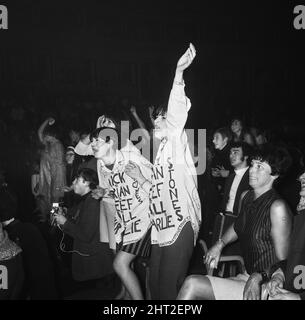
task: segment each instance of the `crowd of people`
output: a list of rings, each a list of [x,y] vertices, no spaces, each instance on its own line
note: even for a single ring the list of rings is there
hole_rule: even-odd
[[[46,116],[42,123],[33,120],[34,115],[29,116],[28,128],[22,127],[22,140],[18,139],[16,123],[25,117],[21,108],[15,110],[13,123],[0,122],[3,135],[12,135],[12,144],[16,150],[1,158],[0,179],[0,265],[7,267],[8,281],[0,289],[0,299],[74,299],[75,293],[94,289],[103,291],[106,299],[159,300],[188,299],[232,299],[236,300],[283,299],[301,299],[305,297],[305,291],[299,278],[304,255],[304,226],[305,192],[303,153],[299,146],[258,127],[247,127],[241,117],[235,117],[224,126],[210,131],[206,142],[197,145],[190,140],[185,129],[191,104],[185,93],[184,73],[196,57],[195,48],[191,43],[177,63],[172,87],[167,106],[147,107],[147,117],[142,117],[134,106],[126,107],[125,100],[118,112],[109,108],[101,113],[88,107],[83,115],[87,122],[81,129],[75,125],[81,122],[74,112],[70,114],[68,126],[64,128],[56,116]],[[242,256],[245,266],[244,272],[234,276],[216,277],[222,255],[233,253]],[[7,170],[14,152],[16,157],[25,159],[28,180],[22,179],[21,169]],[[200,239],[208,246],[200,271],[194,270],[195,257]],[[205,172],[197,175],[196,166],[199,162],[200,149],[205,150]],[[28,144],[27,155],[21,153],[23,144]],[[219,231],[219,212],[224,218]]]

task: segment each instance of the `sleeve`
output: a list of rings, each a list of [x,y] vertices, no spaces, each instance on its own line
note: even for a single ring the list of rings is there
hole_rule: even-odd
[[[181,85],[174,82],[170,95],[168,105],[167,115],[166,117],[167,125],[170,130],[174,129],[177,130],[177,129],[182,130],[184,127],[187,120],[188,112],[191,106],[190,100],[186,97],[184,89],[185,86],[184,81]]]
[[[285,282],[285,275],[282,269],[280,268],[278,268],[275,272],[271,273],[268,272],[267,277],[268,275],[268,279],[270,279],[274,276],[279,275],[283,277],[283,278]]]
[[[83,242],[89,243],[92,241],[96,231],[96,228],[99,224],[99,217],[100,211],[99,213],[100,206],[99,201],[93,199],[90,194],[85,201],[83,208],[81,210],[79,220],[76,224],[68,219],[63,226],[63,230],[72,237],[79,240]]]

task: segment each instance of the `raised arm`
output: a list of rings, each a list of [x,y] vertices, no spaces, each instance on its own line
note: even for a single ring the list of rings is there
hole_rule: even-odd
[[[189,47],[186,51],[180,58],[177,63],[173,85],[171,93],[169,98],[167,114],[166,118],[169,129],[183,129],[185,124],[187,120],[187,114],[191,104],[188,98],[185,96],[183,75],[185,70],[190,66],[194,59],[196,55],[196,51],[194,46],[190,43]]]
[[[196,55],[196,51],[194,46],[191,42],[189,46],[189,47],[186,51],[180,58],[178,61],[176,68],[176,69],[175,75],[174,82],[180,83],[179,84],[183,82],[183,72],[190,66],[194,59]]]
[[[143,133],[146,140],[149,141],[150,139],[150,137],[145,125],[143,121],[139,116],[136,110],[136,108],[135,106],[131,106],[130,110],[131,114],[137,123],[140,128],[143,129]]]
[[[45,120],[40,126],[38,130],[38,135],[40,142],[44,144],[43,133],[47,125],[53,125],[55,123],[55,119],[51,118],[49,118]]]

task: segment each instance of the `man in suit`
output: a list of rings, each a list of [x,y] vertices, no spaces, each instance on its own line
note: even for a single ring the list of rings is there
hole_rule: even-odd
[[[218,236],[222,235],[239,214],[239,205],[241,196],[243,192],[250,189],[249,180],[249,165],[252,147],[244,142],[235,142],[231,144],[229,159],[234,170],[227,178],[225,182],[224,193],[221,206],[221,212],[225,213],[224,222],[221,216],[217,217],[215,222],[213,234]],[[237,242],[227,247],[223,253],[227,255],[230,254],[237,254],[241,251]]]
[[[225,183],[224,194],[222,202],[221,210],[227,212],[236,216],[238,215],[238,208],[241,195],[243,192],[250,189],[249,182],[249,162],[251,154],[251,147],[247,143],[241,142],[236,142],[231,145],[229,159],[230,157],[230,163],[234,170],[227,178]]]

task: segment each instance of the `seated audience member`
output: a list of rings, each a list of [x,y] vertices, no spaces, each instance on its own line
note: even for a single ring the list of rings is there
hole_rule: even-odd
[[[79,170],[78,174],[73,183],[72,187],[75,193],[81,196],[81,201],[75,206],[67,211],[67,216],[73,218],[66,218],[61,207],[59,212],[54,214],[55,219],[57,224],[62,230],[73,238],[72,265],[72,272],[73,278],[77,281],[84,281],[98,279],[113,273],[113,255],[107,244],[100,242],[100,206],[99,201],[92,197],[92,190],[96,189],[98,182],[97,173],[89,168],[84,168]]]
[[[24,274],[21,253],[22,252],[21,248],[8,238],[7,232],[3,230],[2,224],[0,221],[0,300],[15,300],[20,299],[21,292],[23,287]]]
[[[230,162],[234,170],[228,177],[225,184],[224,191],[221,208],[223,213],[227,215],[224,219],[223,230],[224,233],[228,227],[233,223],[238,215],[239,206],[240,200],[242,193],[250,189],[249,180],[249,167],[250,159],[252,152],[251,146],[246,143],[242,142],[236,142],[231,144],[230,155]],[[238,242],[228,245],[224,250],[224,254],[240,254],[240,247]],[[219,226],[220,228],[221,223],[216,225],[217,229],[213,228],[215,233]],[[220,220],[216,219],[216,223]]]
[[[230,154],[230,163],[234,170],[227,178],[225,183],[223,200],[222,203],[222,210],[223,210],[236,216],[238,215],[238,208],[241,195],[243,192],[250,189],[249,180],[249,165],[251,153],[251,147],[247,144],[243,142],[237,142],[232,144],[231,143]]]
[[[81,163],[79,163],[81,162],[76,160],[75,156],[74,147],[70,146],[66,149],[65,159],[66,161],[66,176],[67,186],[64,188],[65,192],[63,202],[64,200],[64,206],[68,208],[72,207],[76,203],[78,199],[78,195],[75,194],[72,189],[71,186],[77,174],[77,172]]]
[[[199,238],[204,239],[209,248],[212,244],[212,237],[213,231],[216,215],[221,209],[220,204],[222,199],[219,194],[217,187],[213,180],[214,178],[211,174],[212,155],[212,151],[213,147],[208,145],[206,148],[206,169],[203,175],[198,176],[198,182],[199,188],[201,185],[201,190],[198,188],[202,195],[201,199],[202,205],[202,214],[204,223],[201,224],[200,233]]]
[[[69,141],[68,145],[74,146],[73,147],[77,145],[77,144],[80,140],[80,134],[77,130],[71,129],[69,132]]]
[[[19,245],[23,252],[22,255],[25,274],[25,295],[32,300],[39,300],[54,299],[58,298],[54,283],[54,273],[52,263],[48,253],[48,249],[44,239],[37,227],[30,223],[22,222],[15,218],[17,210],[17,200],[6,187],[4,183],[0,187],[0,220],[10,239]]]
[[[213,143],[215,148],[214,156],[212,160],[211,169],[211,173],[214,178],[214,182],[217,186],[219,192],[222,194],[224,186],[225,180],[229,175],[231,169],[232,169],[229,158],[230,152],[230,144],[232,136],[229,129],[224,127],[217,129],[214,133],[213,139]]]
[[[249,130],[248,130],[244,127],[243,123],[240,119],[236,118],[234,118],[231,122],[231,123],[230,127],[233,135],[233,140],[234,142],[241,141],[245,142],[253,146],[255,146],[255,139]]]
[[[255,146],[258,148],[260,148],[265,144],[269,141],[268,140],[267,135],[268,137],[267,131],[261,128],[257,127],[251,127],[250,130],[250,132],[254,138],[255,142]]]
[[[270,278],[265,287],[266,290],[269,295],[269,300],[305,300],[305,288],[304,284],[305,272],[305,201],[305,174],[300,175],[301,189],[300,193],[301,197],[297,209],[297,214],[294,218],[294,223],[287,260],[281,261],[273,266],[272,267],[269,273]]]
[[[287,170],[288,158],[287,150],[267,146],[254,155],[249,172],[249,182],[253,190],[245,192],[242,196],[240,213],[236,220],[225,233],[207,253],[205,259],[208,268],[217,268],[222,251],[225,246],[239,239],[243,258],[245,262],[246,272],[233,278],[221,278],[210,276],[192,275],[187,278],[179,294],[178,299],[233,300],[260,300],[260,284],[263,279],[263,275],[277,262],[286,259],[288,252],[291,229],[291,214],[285,202],[277,194],[272,187],[275,180]]]
[[[67,186],[71,186],[74,180],[77,173],[78,169],[77,165],[75,165],[75,154],[74,147],[70,146],[68,146],[66,150],[65,156],[66,164],[66,176]]]

